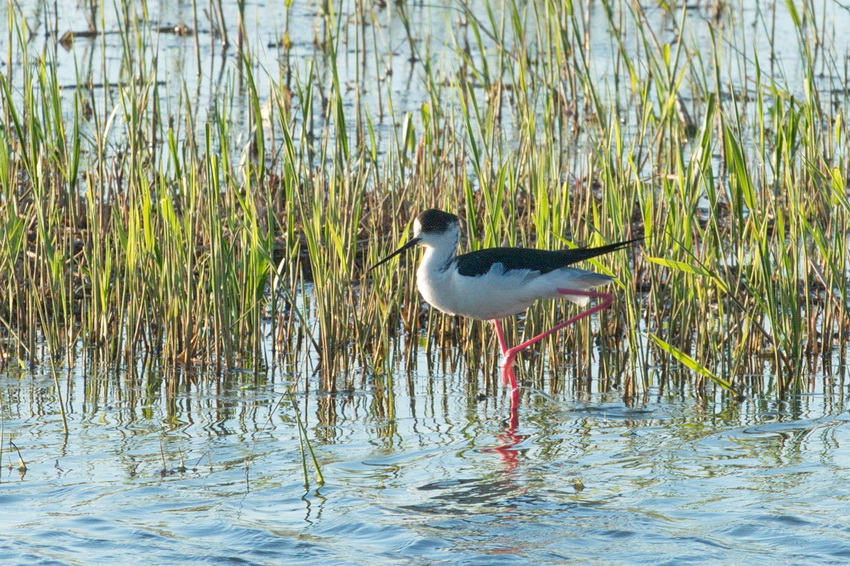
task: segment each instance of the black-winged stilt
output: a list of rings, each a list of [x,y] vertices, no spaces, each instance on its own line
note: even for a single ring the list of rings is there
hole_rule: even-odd
[[[372,266],[371,270],[417,244],[427,248],[417,271],[417,284],[419,292],[430,305],[443,312],[493,322],[501,348],[503,369],[510,370],[518,352],[575,322],[609,306],[614,299],[610,293],[588,290],[610,283],[613,279],[606,275],[568,266],[582,260],[593,258],[622,248],[641,239],[629,240],[599,247],[558,250],[501,247],[484,249],[456,256],[460,233],[458,216],[435,209],[430,209],[421,213],[414,222],[413,238],[397,250]],[[600,300],[594,306],[560,323],[551,329],[509,349],[506,344],[499,319],[523,312],[538,299],[564,298],[582,306],[592,298]],[[504,371],[514,392],[519,389],[513,371]]]

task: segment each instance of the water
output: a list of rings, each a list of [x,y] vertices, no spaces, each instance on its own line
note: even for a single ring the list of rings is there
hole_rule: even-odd
[[[0,424],[3,438],[0,477],[0,556],[11,564],[149,564],[193,562],[264,564],[770,564],[843,564],[850,561],[850,440],[845,383],[813,375],[811,390],[778,402],[771,395],[753,396],[740,404],[687,391],[673,396],[653,391],[635,404],[609,392],[580,393],[570,387],[555,397],[525,389],[517,426],[511,429],[506,395],[477,399],[465,374],[429,374],[423,359],[414,373],[364,377],[351,392],[332,395],[318,391],[315,376],[237,372],[213,380],[199,374],[177,388],[151,370],[103,374],[76,366],[59,375],[71,432],[64,436],[54,382],[44,369],[0,371]],[[238,129],[248,123],[244,84],[238,82],[236,49],[222,52],[204,19],[193,37],[157,34],[145,54],[158,56],[164,115],[180,116],[188,97],[199,132],[219,101],[231,101],[230,118]],[[380,27],[366,44],[386,47],[379,58],[357,52],[355,20],[341,23],[350,36],[339,59],[340,81],[361,94],[384,145],[406,112],[416,123],[419,109],[430,100],[418,68],[409,66],[404,27],[389,11],[377,11]],[[111,87],[86,92],[103,124],[120,105],[120,83],[128,75],[119,34],[76,40],[71,50],[58,49],[48,33],[87,29],[84,6],[65,0],[55,4],[17,3],[34,36],[31,55],[51,52],[61,84],[73,85],[78,78]],[[273,84],[289,67],[304,80],[310,60],[323,52],[313,41],[322,25],[318,4],[294,2],[290,14],[293,48],[290,58],[267,46],[282,36],[281,7],[248,2],[247,20],[260,98],[267,102]],[[752,35],[740,44],[772,62],[762,70],[797,96],[804,92],[795,33],[783,4],[748,3],[734,18]],[[452,78],[459,55],[451,30],[460,17],[457,7],[428,1],[410,7],[418,41],[428,39],[439,77]],[[611,91],[612,40],[599,3],[591,2],[592,70]],[[193,24],[192,3],[148,4],[151,25]],[[826,41],[837,53],[847,53],[847,38],[834,31],[846,28],[850,13],[827,2]],[[301,415],[326,481],[319,487],[310,462],[306,488],[296,419]],[[646,11],[662,42],[674,38],[672,21],[647,5]],[[18,93],[22,76],[17,53],[0,63]],[[758,10],[780,12],[773,36],[756,23]],[[710,19],[687,35],[689,46],[709,42]],[[734,89],[747,88],[741,65],[732,64],[725,79]],[[98,26],[111,33],[121,26],[109,4]],[[824,89],[840,79],[840,70],[826,69],[815,78]],[[318,58],[316,81],[327,85],[330,73]],[[224,2],[225,20],[235,22],[235,2]],[[284,393],[295,382],[297,413]],[[120,112],[111,134],[121,140]],[[3,3],[0,14],[6,22],[12,3]],[[736,62],[737,51],[725,43],[727,57]],[[396,114],[389,116],[385,97],[391,96]],[[18,455],[10,439],[27,465],[25,473],[18,469]],[[472,59],[482,55],[471,41]]]
[[[0,382],[4,436],[0,506],[0,555],[13,563],[52,564],[211,562],[265,564],[521,564],[525,563],[678,564],[770,564],[845,563],[850,557],[850,450],[850,417],[844,407],[846,386],[796,397],[782,404],[756,397],[739,405],[720,399],[651,396],[633,407],[608,393],[550,395],[524,390],[517,428],[509,430],[507,396],[473,399],[467,394],[467,377],[452,374],[396,376],[391,392],[380,378],[352,394],[301,393],[296,401],[327,483],[318,487],[311,465],[305,489],[294,408],[283,394],[289,381],[281,376],[265,383],[242,371],[221,387],[203,380],[177,393],[125,386],[113,376],[72,377],[67,403],[70,434],[65,438],[50,377],[13,376],[6,372]],[[21,474],[9,437],[19,449],[28,469]]]
[[[130,27],[114,5],[58,0],[55,4],[34,1],[0,5],[0,18],[7,23],[12,5],[16,27],[2,36],[14,38],[24,20],[31,39],[28,43],[29,65],[46,56],[64,90],[63,109],[70,120],[74,113],[74,92],[79,92],[98,121],[83,119],[82,132],[88,139],[96,136],[94,127],[110,123],[109,140],[120,147],[126,134],[122,89],[141,77],[157,77],[155,95],[161,102],[158,111],[179,140],[193,134],[203,144],[206,122],[222,114],[234,128],[236,150],[241,149],[248,137],[250,101],[237,47],[238,2],[221,0],[230,46],[223,49],[211,7],[187,2],[150,2],[130,8],[130,22],[140,28],[125,38],[120,31]],[[412,64],[407,29],[396,5],[378,3],[363,17],[358,14],[356,1],[346,0],[333,3],[339,35],[337,69],[347,116],[346,131],[353,139],[358,119],[372,121],[380,155],[404,133],[398,126],[409,118],[413,128],[423,128],[420,112],[434,102],[459,111],[461,103],[454,81],[470,72],[467,56],[479,73],[485,64],[492,70],[504,67],[498,56],[500,48],[485,34],[479,43],[460,4],[424,2],[407,5],[413,41],[420,53],[429,53],[432,77],[443,86],[432,98],[421,63]],[[721,94],[726,97],[752,95],[756,60],[760,64],[761,81],[797,98],[806,98],[805,67],[796,29],[785,2],[733,2],[716,22],[710,8],[690,9],[682,36],[678,35],[680,12],[675,18],[655,5],[643,6],[643,14],[661,42],[675,50],[681,41],[690,52],[712,49],[712,32],[721,46]],[[245,2],[246,42],[254,62],[253,78],[267,117],[266,132],[278,145],[283,141],[273,109],[274,94],[312,81],[321,100],[333,81],[333,69],[322,46],[329,25],[321,1],[292,2],[290,9],[262,2]],[[613,24],[600,3],[588,1],[586,21],[590,51],[589,70],[603,93],[617,103],[627,129],[634,128],[641,117],[630,115],[634,104],[611,28],[614,24],[623,35],[625,53],[646,73],[639,31],[627,6],[614,4]],[[850,25],[850,10],[836,1],[812,6],[812,16],[803,18],[803,27],[827,45],[828,55],[816,61],[814,81],[823,96],[839,104],[846,100],[847,69],[839,67],[850,41],[841,31]],[[20,95],[24,78],[18,46],[13,40],[8,59],[0,60],[0,67],[10,80],[13,98]],[[504,4],[472,1],[468,9],[486,26],[488,9],[502,22]],[[299,137],[303,107],[297,92],[293,92],[292,136]],[[92,23],[103,34],[92,37],[79,36],[63,48],[56,39],[69,32],[86,32]],[[515,116],[510,107],[499,120],[507,140],[511,139]],[[316,103],[306,121],[321,126],[326,120],[324,104]],[[533,10],[523,9],[521,15],[528,30],[535,30]],[[472,79],[470,87],[481,102],[488,98],[479,81]],[[701,96],[685,84],[681,93],[685,102]],[[168,30],[185,25],[191,32],[183,36]],[[285,35],[292,44],[288,52],[281,46]],[[596,144],[596,140],[579,137],[580,144]],[[185,132],[189,116],[196,131]],[[709,71],[704,78],[712,85],[716,77]],[[161,171],[169,167],[166,160],[157,165]],[[127,54],[125,39],[133,51]]]

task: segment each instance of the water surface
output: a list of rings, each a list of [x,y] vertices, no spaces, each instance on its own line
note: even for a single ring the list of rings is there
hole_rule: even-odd
[[[689,390],[663,396],[656,387],[638,401],[595,388],[588,394],[568,386],[558,396],[524,389],[517,427],[509,426],[509,402],[504,392],[479,399],[465,374],[429,373],[423,359],[414,372],[380,376],[363,371],[352,392],[319,392],[315,375],[235,371],[224,376],[182,375],[176,383],[153,370],[103,372],[79,365],[59,371],[60,390],[66,403],[69,434],[63,434],[57,390],[47,368],[1,370],[0,555],[12,564],[152,564],[188,562],[290,564],[843,564],[850,561],[850,439],[843,367],[832,382],[817,374],[808,389],[778,401],[770,392],[739,403]],[[207,118],[224,111],[236,130],[247,129],[248,97],[235,46],[223,51],[204,13],[196,24],[192,3],[146,3],[148,29],[131,37],[149,39],[129,66],[119,32],[123,23],[110,3],[97,15],[101,36],[76,39],[68,50],[56,45],[56,35],[88,29],[85,5],[64,1],[54,4],[24,2],[0,4],[0,17],[8,22],[10,8],[27,20],[32,58],[47,54],[64,89],[64,109],[72,116],[73,93],[80,90],[100,120],[82,123],[93,130],[116,116],[110,133],[117,149],[123,142],[121,98],[129,77],[155,71],[163,115],[174,118],[178,136],[202,135]],[[346,90],[346,111],[354,113],[356,93],[385,148],[407,114],[415,124],[430,99],[421,65],[410,65],[404,27],[391,1],[365,26],[353,15],[352,2],[336,6],[345,39],[335,65]],[[279,4],[247,3],[246,21],[258,95],[264,104],[288,79],[328,86],[331,69],[318,39],[325,24],[319,3],[293,2],[287,21]],[[722,41],[729,66],[719,78],[735,94],[751,89],[752,60],[763,60],[764,84],[774,81],[794,96],[804,96],[799,45],[784,3],[746,3],[730,17],[749,34],[733,45],[731,32]],[[498,50],[486,39],[460,47],[456,40],[472,36],[456,5],[429,2],[410,5],[416,43],[431,50],[435,77],[445,80],[446,105],[451,105],[465,47],[475,62],[496,61]],[[614,39],[599,2],[587,2],[592,76],[628,112],[629,89],[616,90]],[[850,13],[834,2],[815,9],[823,40],[838,54],[850,51],[845,33]],[[708,52],[713,21],[705,12],[690,13],[686,47]],[[301,417],[326,481],[320,487],[309,461],[306,486],[297,422]],[[646,15],[663,43],[676,40],[675,21],[647,4]],[[16,97],[23,89],[22,55],[14,52],[1,63]],[[840,71],[825,67],[814,80],[820,89],[845,97]],[[188,36],[150,31],[156,26],[185,24],[196,31]],[[222,3],[233,41],[236,2]],[[291,51],[278,46],[287,24],[291,32]],[[635,54],[638,34],[631,28],[626,51]],[[364,54],[357,40],[360,29],[370,30]],[[765,29],[768,10],[776,10],[775,29]],[[296,410],[284,393],[294,384]],[[198,131],[185,132],[188,115]],[[27,465],[23,473],[12,441]],[[315,104],[317,122],[326,109]],[[150,167],[165,175],[166,163]],[[564,379],[599,379],[581,374]]]
[[[306,489],[294,409],[284,394],[287,377],[236,373],[223,388],[204,382],[171,395],[157,389],[148,400],[119,388],[114,376],[74,376],[68,396],[70,435],[64,437],[50,378],[5,373],[0,381],[4,442],[1,494],[2,556],[16,564],[171,563],[199,560],[224,563],[421,564],[447,563],[482,564],[562,563],[637,564],[717,564],[843,563],[850,559],[850,452],[850,418],[843,406],[845,388],[796,396],[783,404],[757,398],[738,404],[721,399],[649,396],[635,405],[607,393],[549,395],[525,389],[516,429],[509,430],[507,396],[470,399],[465,376],[416,374],[396,380],[392,395],[378,379],[363,391],[334,395],[318,392],[301,393],[295,400],[326,480],[318,486],[310,463]],[[91,388],[111,381],[113,387],[95,403]],[[10,437],[27,463],[21,474]]]

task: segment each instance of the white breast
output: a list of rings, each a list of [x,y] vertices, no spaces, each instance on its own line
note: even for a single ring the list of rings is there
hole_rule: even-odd
[[[506,273],[502,264],[496,264],[486,273],[477,277],[462,276],[453,266],[443,270],[428,268],[428,262],[423,260],[417,272],[419,290],[425,300],[440,311],[481,320],[493,320],[521,313],[539,299],[563,298],[579,303],[586,303],[588,298],[559,293],[558,289],[584,290],[609,283],[612,279],[605,275],[574,268],[563,268],[544,274],[528,270],[513,270]]]

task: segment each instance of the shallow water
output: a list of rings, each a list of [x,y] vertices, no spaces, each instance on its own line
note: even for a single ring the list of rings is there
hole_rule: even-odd
[[[850,417],[844,407],[844,389],[798,396],[780,404],[756,398],[737,405],[727,401],[651,396],[632,408],[609,394],[549,396],[525,389],[516,430],[508,430],[509,403],[506,395],[475,401],[466,393],[466,376],[417,374],[396,378],[391,396],[381,379],[352,394],[302,393],[296,400],[326,481],[319,488],[310,465],[310,488],[305,488],[294,409],[284,395],[287,379],[263,383],[247,373],[236,374],[223,389],[203,380],[170,399],[163,389],[147,391],[148,398],[120,388],[115,377],[74,377],[68,396],[70,435],[64,437],[50,378],[4,374],[0,382],[4,436],[0,501],[2,505],[0,555],[16,564],[169,563],[200,560],[226,563],[419,564],[622,563],[717,564],[843,563],[850,559],[850,451]],[[23,475],[7,439],[11,438],[28,466]]]
[[[27,44],[30,65],[46,56],[63,90],[63,107],[70,122],[74,114],[74,92],[79,92],[99,120],[84,119],[81,128],[84,136],[94,137],[96,128],[108,124],[109,139],[120,147],[126,134],[122,92],[138,77],[154,77],[160,110],[178,140],[188,136],[186,120],[195,125],[194,135],[203,142],[206,122],[221,114],[233,130],[236,152],[247,143],[251,108],[247,83],[237,47],[238,1],[222,0],[221,7],[230,46],[224,48],[209,6],[186,2],[149,2],[129,8],[129,15],[121,15],[114,5],[60,0],[54,3],[28,2],[0,5],[0,18],[16,26],[3,37],[15,37],[24,22],[31,37]],[[355,135],[358,109],[372,122],[380,155],[402,134],[400,124],[406,120],[421,129],[421,111],[433,102],[420,61],[412,62],[407,30],[395,3],[376,3],[362,16],[355,1],[332,2],[339,40],[335,69],[345,89],[343,99],[349,136]],[[641,9],[659,41],[675,50],[682,41],[691,52],[712,50],[712,32],[720,45],[720,93],[728,97],[752,95],[756,62],[764,85],[772,84],[790,96],[806,98],[805,72],[798,34],[785,2],[732,2],[717,22],[710,7],[690,5],[681,37],[678,32],[682,12],[674,18],[651,2]],[[282,140],[273,110],[273,94],[291,89],[293,108],[302,108],[297,90],[311,81],[322,99],[333,80],[334,65],[322,47],[330,22],[324,14],[324,2],[292,2],[290,8],[261,2],[245,2],[246,47],[254,62],[253,79],[267,118],[266,133],[279,144]],[[459,3],[429,2],[407,5],[413,42],[421,53],[429,53],[432,78],[448,84],[435,96],[448,107],[461,107],[453,82],[470,72],[466,59],[500,69],[499,48],[486,34],[478,41]],[[613,25],[599,3],[589,2],[581,7],[590,49],[589,70],[603,92],[619,105],[625,128],[635,128],[640,117],[629,115],[634,104],[611,27],[615,25],[624,38],[623,50],[643,68],[640,33],[626,6],[614,4]],[[839,59],[850,50],[850,41],[840,32],[850,24],[850,10],[838,2],[811,5],[811,20],[804,18],[803,29],[816,29],[818,36]],[[847,71],[831,60],[819,61],[814,81],[823,96],[843,101]],[[13,98],[21,94],[24,80],[22,57],[13,41],[7,69],[5,58],[0,64],[11,83]],[[469,1],[469,11],[486,24],[488,11],[501,23],[504,3]],[[57,39],[70,32],[87,32],[92,24],[101,35],[78,37],[63,46]],[[315,103],[307,122],[324,124],[326,107]],[[513,111],[500,116],[500,126],[511,139]],[[521,10],[527,29],[535,29],[533,10]],[[482,85],[473,80],[470,86],[481,100],[488,98]],[[684,86],[681,94],[685,103],[701,95]],[[301,125],[296,111],[291,135],[299,137]],[[189,28],[186,35],[172,33],[178,25]],[[291,42],[288,52],[282,45],[284,36]],[[596,142],[579,137],[579,145]],[[705,80],[715,81],[714,73],[708,72]]]
[[[424,360],[413,374],[397,373],[390,379],[371,375],[350,393],[332,395],[317,391],[315,377],[235,372],[218,381],[196,376],[194,384],[169,393],[158,375],[102,375],[76,367],[60,375],[71,433],[64,435],[52,378],[42,370],[0,372],[0,507],[0,557],[13,564],[151,564],[189,562],[277,564],[559,564],[842,564],[850,561],[850,438],[844,381],[828,388],[820,375],[812,379],[818,389],[778,402],[769,396],[751,398],[738,405],[721,398],[652,394],[632,406],[610,392],[581,395],[571,388],[556,397],[525,389],[516,428],[508,426],[509,404],[506,394],[477,400],[462,374],[428,374]],[[77,77],[99,85],[88,94],[103,124],[120,106],[122,71],[120,23],[106,4],[99,26],[109,33],[96,39],[77,39],[69,51],[57,47],[49,33],[88,28],[81,3],[0,3],[0,16],[6,22],[11,5],[27,17],[33,55],[52,52],[69,109]],[[241,127],[247,122],[246,90],[238,80],[236,48],[222,52],[203,17],[195,36],[150,33],[158,58],[163,114],[182,119],[188,97],[200,132],[218,102],[231,101],[230,121]],[[385,144],[406,111],[415,123],[420,108],[429,101],[419,68],[408,64],[404,28],[391,10],[379,13],[381,57],[358,53],[354,38],[345,43],[339,62],[340,82],[357,86]],[[263,102],[286,67],[303,74],[311,59],[322,54],[313,41],[322,24],[318,4],[294,2],[290,14],[293,46],[290,58],[268,45],[279,40],[284,26],[280,7],[248,2],[247,19],[252,52],[266,72],[254,72]],[[755,15],[764,3],[747,3],[735,18],[753,35],[740,43],[772,64],[762,70],[797,95],[803,92],[795,33],[781,2],[766,7],[779,12],[772,48]],[[429,40],[439,77],[451,77],[460,53],[447,30],[460,19],[456,7],[428,1],[410,7],[419,41]],[[612,91],[612,39],[598,3],[589,2],[593,73]],[[326,481],[318,487],[311,463],[305,488],[296,414],[284,391],[296,381],[296,401]],[[148,4],[150,25],[193,24],[192,3]],[[827,2],[826,42],[845,54],[847,39],[834,31],[846,28],[850,13]],[[647,5],[647,15],[664,42],[672,39],[672,22]],[[20,94],[23,72],[14,53],[2,69]],[[710,19],[689,31],[688,41],[708,41]],[[736,65],[722,79],[735,89],[747,86]],[[816,78],[825,89],[842,78],[828,69]],[[225,20],[235,22],[236,2],[224,2]],[[329,68],[316,66],[317,81],[328,83]],[[341,26],[355,38],[356,22],[347,18]],[[397,115],[389,117],[385,95],[391,94]],[[23,474],[10,438],[27,464]],[[111,135],[121,138],[120,111]]]

